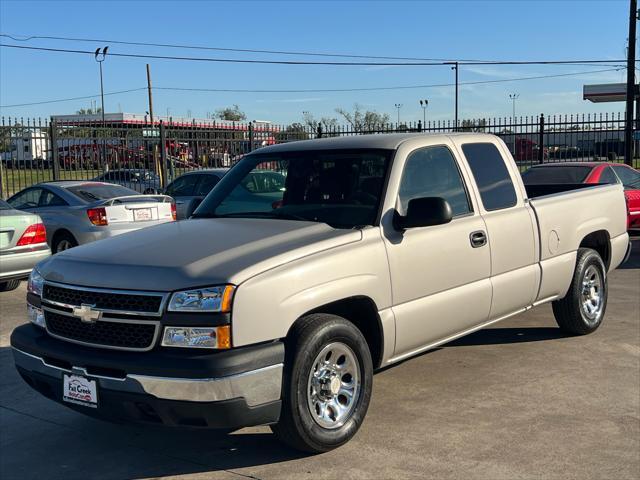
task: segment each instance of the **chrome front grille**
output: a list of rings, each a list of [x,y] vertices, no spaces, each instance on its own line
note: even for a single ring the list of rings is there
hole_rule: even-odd
[[[155,346],[160,330],[159,318],[163,311],[167,295],[162,293],[103,289],[82,287],[46,282],[43,288],[42,303],[47,331],[50,335],[63,340],[94,347],[124,350],[147,351]],[[82,318],[87,309],[94,313],[94,319]]]

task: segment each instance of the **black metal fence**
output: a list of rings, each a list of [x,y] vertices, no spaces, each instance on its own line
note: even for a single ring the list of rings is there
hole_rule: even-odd
[[[97,178],[122,184],[144,193],[159,192],[173,179],[188,170],[231,166],[248,153],[261,147],[278,143],[324,137],[402,132],[480,132],[496,134],[504,140],[521,169],[543,162],[600,160],[622,161],[624,149],[624,115],[618,113],[524,117],[463,120],[457,125],[450,121],[421,122],[380,125],[351,125],[331,126],[292,124],[287,126],[262,123],[237,123],[206,121],[176,121],[151,123],[146,121],[104,123],[95,120],[66,122],[40,119],[2,118],[0,126],[0,197],[7,198],[22,189],[39,182],[55,180],[85,180]],[[635,152],[639,152],[638,142],[634,140]]]

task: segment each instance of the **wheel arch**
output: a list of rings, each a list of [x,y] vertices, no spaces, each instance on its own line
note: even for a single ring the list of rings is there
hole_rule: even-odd
[[[59,238],[66,235],[71,237],[72,238],[78,243],[76,238],[71,231],[66,228],[62,227],[60,227],[55,231],[51,237],[51,241],[50,246],[53,250],[53,248]]]
[[[598,252],[604,263],[607,270],[609,269],[611,258],[611,251],[610,236],[607,230],[597,230],[586,235],[581,241],[578,248],[590,248]]]
[[[363,295],[355,295],[331,302],[314,308],[306,312],[296,319],[289,329],[287,336],[290,335],[295,325],[303,318],[311,314],[323,313],[337,315],[347,320],[352,323],[358,328],[365,338],[369,347],[373,363],[374,368],[378,368],[381,366],[384,353],[384,332],[381,319],[375,301],[370,297]]]

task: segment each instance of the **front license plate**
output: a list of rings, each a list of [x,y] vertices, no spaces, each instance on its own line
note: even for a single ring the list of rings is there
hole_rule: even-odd
[[[77,375],[70,375],[64,374],[63,391],[63,400],[66,402],[77,404],[93,408],[97,408],[98,404],[97,389],[96,381]]]
[[[134,217],[134,221],[145,221],[152,220],[152,213],[150,208],[142,208],[140,209],[134,209],[133,211]]]

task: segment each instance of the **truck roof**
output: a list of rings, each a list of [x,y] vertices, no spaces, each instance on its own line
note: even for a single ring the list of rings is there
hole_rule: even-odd
[[[279,144],[262,148],[257,151],[260,153],[270,153],[305,150],[334,149],[356,149],[360,148],[383,149],[397,149],[404,141],[421,137],[428,138],[434,140],[440,139],[444,140],[454,136],[469,136],[480,137],[489,136],[489,134],[464,132],[458,133],[405,133],[373,134],[323,138],[319,139],[297,141]]]

